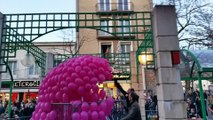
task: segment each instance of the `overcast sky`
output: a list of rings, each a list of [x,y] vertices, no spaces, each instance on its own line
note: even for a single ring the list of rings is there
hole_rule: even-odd
[[[0,0],[0,12],[4,13],[2,14],[15,13],[25,13],[44,12],[74,12],[75,10],[75,0]]]
[[[0,0],[0,12],[4,14],[23,13],[46,13],[53,12],[51,13],[62,12],[75,12],[76,10],[75,4],[75,0]],[[42,42],[51,41],[63,41],[61,37],[60,37],[62,33],[60,31],[56,31],[43,36],[35,40],[38,41],[44,41]]]

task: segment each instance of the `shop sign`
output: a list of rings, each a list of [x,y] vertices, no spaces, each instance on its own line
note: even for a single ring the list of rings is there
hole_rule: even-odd
[[[130,79],[130,75],[124,74],[114,74],[113,77],[113,79],[123,80]]]
[[[20,88],[25,87],[26,88],[39,87],[40,83],[40,81],[14,81],[13,87],[16,88]]]

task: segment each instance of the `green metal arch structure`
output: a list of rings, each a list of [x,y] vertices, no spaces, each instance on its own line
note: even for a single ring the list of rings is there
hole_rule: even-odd
[[[213,50],[206,50],[200,51],[202,50],[196,51],[192,51],[194,52],[187,50],[181,50],[181,54],[180,52],[181,58],[181,64],[179,65],[180,69],[181,79],[184,80],[198,80],[198,84],[200,93],[201,106],[202,110],[203,118],[206,119],[206,107],[203,92],[202,84],[202,80],[213,80]]]
[[[44,71],[46,56],[44,52],[31,43],[36,39],[46,34],[54,31],[63,29],[68,28],[75,28],[77,33],[80,28],[90,28],[103,31],[111,34],[120,40],[125,41],[137,41],[137,48],[143,47],[143,51],[148,51],[148,49],[151,49],[153,55],[154,54],[153,45],[153,40],[146,37],[148,35],[152,35],[152,29],[151,12],[106,12],[102,13],[96,12],[88,12],[84,13],[38,13],[16,14],[3,14],[4,18],[3,23],[3,27],[1,39],[1,43],[0,52],[1,50],[0,64],[1,66],[5,65],[3,61],[7,62],[9,57],[16,57],[16,50],[21,49],[25,49],[35,57],[38,64],[42,69]],[[124,21],[130,23],[126,25],[120,24]],[[101,25],[102,20],[108,23],[104,25]],[[0,71],[4,73],[7,69],[3,70]],[[151,65],[155,62],[150,62]],[[136,55],[140,54],[138,51]],[[129,29],[126,31],[123,29]],[[11,53],[15,53],[12,56]],[[146,43],[151,43],[149,45]]]

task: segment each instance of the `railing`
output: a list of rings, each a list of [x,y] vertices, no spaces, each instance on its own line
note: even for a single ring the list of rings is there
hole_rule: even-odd
[[[129,78],[131,74],[130,63],[130,53],[113,53],[105,54],[107,53],[103,54],[99,53],[100,54],[74,54],[76,55],[68,54],[61,54],[63,55],[58,54],[54,55],[54,66],[56,66],[65,60],[69,58],[72,58],[85,55],[89,55],[96,56],[100,57],[105,58],[108,60],[109,60],[109,62],[113,70],[114,76],[115,74],[118,75],[126,75],[129,77],[125,77],[126,79],[130,79]],[[117,76],[117,77],[118,78],[120,76]],[[124,79],[124,77],[122,78]]]
[[[99,12],[113,12],[111,11],[119,12],[128,11],[132,11],[134,10],[134,6],[132,2],[125,2],[123,3],[97,3],[96,6],[96,11]]]

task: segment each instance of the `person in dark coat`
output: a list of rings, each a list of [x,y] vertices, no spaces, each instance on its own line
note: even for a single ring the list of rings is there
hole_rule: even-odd
[[[124,108],[127,113],[130,106],[130,102],[128,98],[128,94],[132,93],[130,92],[135,92],[133,88],[129,88],[128,91],[125,91],[120,84],[120,82],[119,84],[117,80],[114,80],[114,84],[116,87],[117,88],[118,88],[120,92],[124,95],[126,102],[126,106],[125,104]],[[138,103],[138,100],[137,101]]]
[[[129,97],[130,105],[131,105],[129,111],[127,115],[120,120],[142,120],[141,115],[140,107],[138,103],[139,96],[134,92],[133,92],[129,94],[128,99]]]

